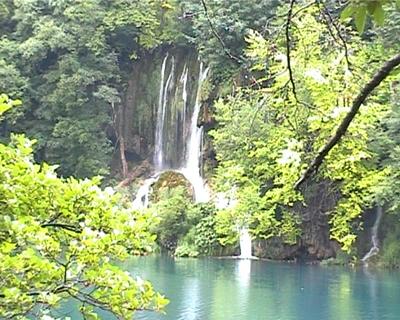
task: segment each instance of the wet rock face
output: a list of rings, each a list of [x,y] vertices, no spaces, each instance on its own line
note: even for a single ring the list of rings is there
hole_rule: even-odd
[[[266,240],[255,241],[254,246],[255,255],[260,257],[281,260],[310,261],[321,260],[336,257],[336,253],[340,251],[340,247],[337,242],[331,240],[329,232],[329,217],[328,213],[334,208],[339,197],[337,193],[331,191],[328,184],[324,182],[320,182],[307,187],[305,191],[305,199],[307,206],[298,206],[294,209],[302,219],[301,230],[302,228],[302,234],[295,245],[288,245],[278,238],[273,238]]]
[[[303,230],[299,245],[303,257],[310,259],[319,260],[335,257],[340,248],[338,244],[330,239],[329,212],[331,212],[339,199],[339,194],[331,190],[329,183],[325,182],[321,182],[317,183],[314,183],[308,186],[305,191],[305,201],[307,205],[297,209],[302,219],[302,230]]]
[[[168,138],[163,143],[164,160],[169,168],[178,168],[182,165],[184,150],[190,123],[191,109],[196,98],[197,88],[197,77],[199,70],[199,64],[197,52],[193,48],[187,47],[170,47],[166,46],[142,56],[133,63],[127,82],[125,95],[123,101],[124,108],[119,120],[123,122],[123,133],[127,151],[138,156],[142,159],[147,159],[153,162],[153,157],[156,140],[156,132],[157,118],[161,116],[159,110],[164,111],[163,135]]]

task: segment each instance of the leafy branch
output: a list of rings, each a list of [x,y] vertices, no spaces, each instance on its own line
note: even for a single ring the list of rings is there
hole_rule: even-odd
[[[297,182],[295,184],[294,188],[297,189],[309,178],[317,171],[332,148],[339,143],[341,139],[346,133],[348,128],[358,112],[361,106],[376,87],[377,88],[380,84],[396,67],[400,65],[400,53],[387,61],[377,72],[376,72],[372,78],[363,88],[354,101],[350,110],[340,124],[335,133],[321,149]]]

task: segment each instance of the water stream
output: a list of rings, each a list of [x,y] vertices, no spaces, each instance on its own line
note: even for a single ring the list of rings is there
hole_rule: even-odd
[[[164,85],[166,65],[168,57],[167,53],[162,63],[161,74],[161,79],[159,95],[159,99],[157,113],[157,119],[155,137],[154,166],[159,170],[162,166],[164,160],[163,157],[163,140],[164,136],[163,134],[164,130],[166,101],[166,96],[169,83],[170,83],[171,75],[168,78],[166,85]]]
[[[376,210],[376,219],[373,226],[371,230],[371,243],[372,245],[369,251],[362,259],[362,261],[366,264],[369,259],[373,256],[379,253],[379,241],[378,232],[383,213],[383,208],[379,205]]]

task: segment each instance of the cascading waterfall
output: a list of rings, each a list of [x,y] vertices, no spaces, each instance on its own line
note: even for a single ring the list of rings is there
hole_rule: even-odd
[[[179,64],[179,60],[167,53],[163,59],[161,67],[159,95],[158,101],[155,132],[155,146],[153,159],[156,175],[146,180],[137,193],[134,204],[138,208],[148,207],[148,194],[151,189],[151,185],[155,183],[162,172],[172,170],[182,173],[194,188],[195,202],[204,202],[209,200],[209,194],[201,175],[201,151],[203,128],[197,126],[201,105],[201,89],[209,70],[201,62],[194,67],[198,70],[197,83],[191,80],[190,73],[191,65],[185,62],[183,66]]]
[[[196,202],[205,202],[209,200],[209,193],[200,172],[201,166],[200,160],[201,156],[201,147],[203,128],[197,126],[201,104],[201,91],[202,85],[207,76],[209,69],[203,67],[203,63],[200,63],[200,68],[198,82],[195,105],[191,120],[190,133],[188,144],[187,153],[185,159],[186,160],[185,165],[181,171],[182,173],[192,185],[194,190]]]
[[[379,243],[378,232],[380,224],[383,214],[383,208],[379,205],[376,210],[376,219],[373,226],[371,230],[371,242],[372,246],[369,251],[362,259],[362,261],[366,264],[369,259],[373,256],[379,253]]]
[[[148,207],[151,187],[164,171],[172,170],[183,174],[193,187],[196,202],[206,202],[210,199],[209,191],[201,175],[201,160],[203,128],[198,126],[201,104],[201,93],[203,84],[207,77],[209,69],[201,62],[194,66],[188,61],[181,64],[179,59],[170,54],[166,54],[162,60],[158,101],[156,119],[155,133],[154,166],[157,173],[146,180],[139,189],[134,202],[134,207],[139,209]],[[252,255],[252,241],[251,236],[247,228],[242,228],[238,231],[240,235],[240,247],[241,253],[239,258],[246,259],[255,259]],[[231,193],[227,200],[223,194],[216,198],[216,206],[232,207],[236,205],[235,198]],[[194,69],[198,72],[197,81],[192,81]]]
[[[154,164],[156,169],[158,170],[162,169],[164,162],[163,154],[164,132],[164,128],[166,112],[168,92],[174,70],[174,57],[172,57],[172,67],[166,82],[165,81],[165,74],[167,61],[169,55],[167,54],[164,59],[162,64],[161,75],[161,79],[159,95],[159,100],[157,112],[157,118],[155,138],[155,143]]]

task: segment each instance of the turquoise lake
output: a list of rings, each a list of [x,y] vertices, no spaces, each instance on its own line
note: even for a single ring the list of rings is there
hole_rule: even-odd
[[[257,320],[321,320],[325,319],[340,320],[400,320],[400,271],[372,270],[364,268],[354,269],[342,267],[328,267],[313,265],[290,264],[262,261],[223,259],[176,259],[160,256],[132,258],[124,264],[124,268],[152,282],[155,288],[169,298],[170,302],[166,309],[166,315],[146,312],[138,312],[134,319],[143,320],[234,320],[242,319]],[[74,307],[67,305],[60,312],[74,319],[79,319]],[[101,319],[115,319],[105,313]]]

